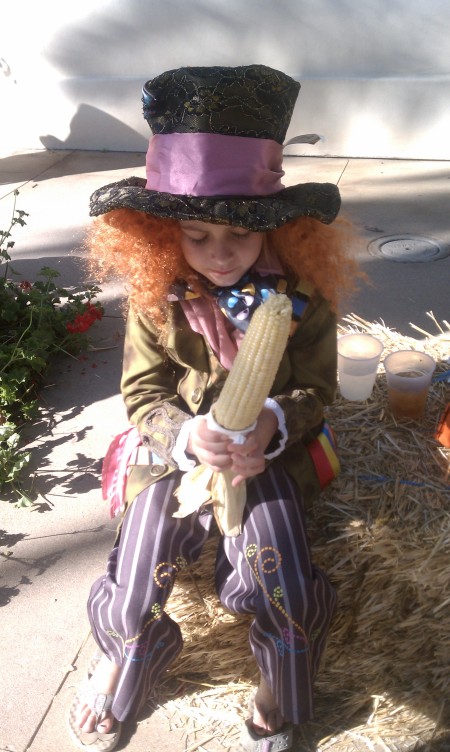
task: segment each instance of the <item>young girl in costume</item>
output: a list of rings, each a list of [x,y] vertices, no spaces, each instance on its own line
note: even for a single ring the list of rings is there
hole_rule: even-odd
[[[121,387],[133,431],[116,441],[107,458],[108,494],[116,512],[119,507],[124,517],[104,575],[93,585],[88,604],[89,619],[101,656],[91,678],[89,692],[76,698],[69,721],[76,746],[93,751],[113,749],[118,742],[121,723],[137,714],[151,690],[182,648],[180,629],[164,611],[177,572],[198,559],[215,519],[209,504],[185,516],[175,516],[180,505],[175,494],[184,473],[199,463],[216,471],[232,470],[235,485],[246,483],[247,497],[240,534],[220,536],[215,572],[217,593],[224,607],[234,612],[254,615],[248,638],[262,677],[240,743],[243,750],[289,749],[292,742],[292,725],[309,721],[313,712],[312,685],[322,655],[336,597],[327,577],[310,562],[303,508],[337,472],[331,433],[324,422],[324,407],[333,401],[336,385],[336,306],[354,268],[345,251],[342,227],[332,224],[340,208],[338,188],[331,184],[310,183],[283,188],[282,147],[300,85],[285,74],[264,66],[253,65],[234,68],[186,68],[164,73],[146,84],[143,91],[144,114],[153,132],[147,156],[147,182],[133,177],[97,190],[91,198],[91,215],[97,216],[91,240],[94,260],[104,272],[113,271],[127,280],[130,302],[126,333]],[[206,418],[226,379],[253,311],[271,292],[288,294],[294,308],[291,333],[270,395],[253,430],[240,446],[209,426]]]

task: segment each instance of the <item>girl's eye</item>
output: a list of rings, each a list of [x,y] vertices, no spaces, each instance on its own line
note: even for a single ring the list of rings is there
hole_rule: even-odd
[[[206,238],[206,236],[204,236],[199,238],[195,238],[187,235],[188,236],[186,236],[190,243],[194,244],[195,245],[199,245],[205,242]]]
[[[242,239],[246,238],[250,235],[250,231],[246,231],[248,232],[239,233],[235,232],[236,233],[232,233],[233,237],[240,239]]]

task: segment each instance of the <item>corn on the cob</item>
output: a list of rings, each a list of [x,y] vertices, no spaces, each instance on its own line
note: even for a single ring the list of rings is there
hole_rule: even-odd
[[[271,295],[254,313],[230,372],[220,395],[211,412],[215,430],[223,429],[231,434],[236,443],[242,443],[246,438],[242,435],[251,431],[261,411],[274,381],[290,332],[292,313],[292,302],[284,295]],[[229,470],[217,473],[201,465],[184,476],[176,494],[181,506],[174,516],[179,517],[186,516],[211,498],[215,517],[220,530],[226,535],[234,536],[240,534],[242,517],[246,501],[246,487],[243,483],[237,487],[232,487],[233,473]]]
[[[254,313],[232,367],[219,397],[212,409],[213,416],[217,423],[224,428],[238,431],[247,429],[257,420],[274,381],[289,336],[292,314],[292,303],[286,295],[271,295]]]

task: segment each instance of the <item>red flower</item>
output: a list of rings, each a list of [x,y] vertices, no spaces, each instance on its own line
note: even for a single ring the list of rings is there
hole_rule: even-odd
[[[18,285],[21,290],[26,291],[30,290],[32,287],[32,283],[26,280],[22,280]]]
[[[71,334],[79,333],[83,333],[89,329],[96,321],[101,319],[103,315],[103,311],[100,307],[88,302],[85,307],[85,310],[77,315],[73,321],[66,324],[66,328]]]
[[[87,305],[87,309],[94,321],[96,320],[100,320],[103,316],[103,310],[100,306],[92,304],[93,303],[88,302]]]

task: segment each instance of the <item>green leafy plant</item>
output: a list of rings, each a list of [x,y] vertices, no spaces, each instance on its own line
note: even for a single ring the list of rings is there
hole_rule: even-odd
[[[20,278],[11,265],[10,252],[15,243],[11,239],[13,228],[26,224],[27,212],[16,209],[17,191],[15,191],[11,223],[8,229],[0,232],[0,496],[15,500],[24,505],[32,501],[21,488],[20,477],[31,456],[21,449],[21,430],[28,421],[36,417],[39,412],[39,392],[54,354],[59,353],[75,356],[88,347],[87,332],[94,323],[103,317],[103,309],[95,299],[100,290],[96,285],[81,289],[66,289],[55,284],[59,273],[48,267],[42,267],[34,283]]]

